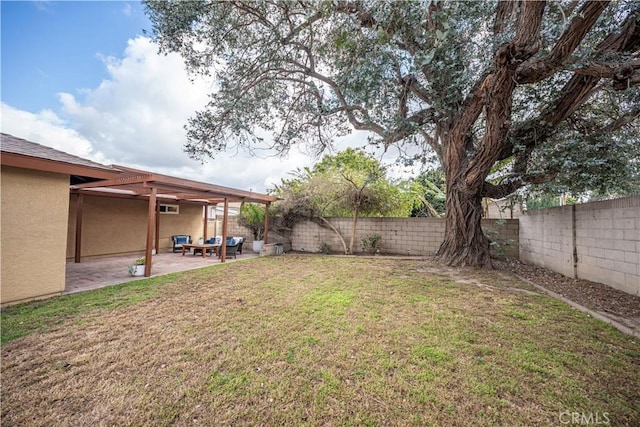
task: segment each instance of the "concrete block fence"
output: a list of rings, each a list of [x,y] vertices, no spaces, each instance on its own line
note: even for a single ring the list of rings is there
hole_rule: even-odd
[[[445,226],[444,219],[438,218],[360,218],[358,220],[354,245],[354,253],[362,253],[362,240],[369,235],[378,233],[381,237],[381,251],[386,254],[403,255],[435,255],[443,239]],[[334,252],[343,252],[343,246],[335,232],[327,227],[322,227],[311,220],[297,223],[292,232],[290,241],[284,236],[269,231],[269,243],[283,243],[287,251],[291,249],[298,251],[311,252],[319,252],[321,245],[328,244]],[[487,219],[483,221],[483,229],[496,240],[505,243],[501,248],[506,256],[518,258],[518,220],[503,220]],[[347,245],[349,244],[352,220],[348,218],[330,218],[329,221],[339,230]],[[229,234],[245,237],[250,243],[253,239],[248,229],[240,226],[234,221],[229,222]]]
[[[640,295],[640,195],[627,198],[531,211],[520,217],[520,259],[525,262],[542,266],[567,276],[602,283],[634,295]]]

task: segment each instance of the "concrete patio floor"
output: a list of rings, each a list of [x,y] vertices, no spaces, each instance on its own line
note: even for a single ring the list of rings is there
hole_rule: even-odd
[[[128,267],[139,255],[128,255],[83,259],[81,263],[67,262],[66,267],[66,281],[64,294],[70,294],[141,279],[145,277],[131,277],[128,272]],[[200,268],[221,263],[216,256],[208,256],[204,258],[200,255],[186,254],[166,252],[153,255],[153,261],[151,277],[154,277],[175,272]],[[227,258],[226,262],[234,262],[259,256],[250,250],[237,255],[236,260],[232,257]]]

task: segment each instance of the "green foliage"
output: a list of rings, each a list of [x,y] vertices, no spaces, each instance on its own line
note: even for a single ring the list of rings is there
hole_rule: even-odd
[[[318,247],[318,252],[325,254],[329,254],[332,252],[332,248],[330,244],[326,242],[321,242],[319,246]]]
[[[326,217],[349,217],[353,219],[350,242],[348,248],[338,230],[332,227],[344,244],[346,253],[352,253],[357,219],[361,217],[382,216],[407,216],[410,205],[400,188],[386,179],[386,172],[379,162],[361,150],[349,149],[332,156],[327,155],[312,167],[294,172],[294,178],[284,180],[271,192],[282,199],[274,204],[275,211],[279,217],[283,229],[291,229],[297,220],[308,219],[319,221],[321,225],[331,227]]]
[[[407,184],[409,193],[412,198],[412,205],[410,217],[439,217],[445,215],[446,195],[446,186],[444,174],[441,168],[434,168],[423,172]]]
[[[379,253],[382,247],[381,242],[382,238],[380,234],[374,233],[366,236],[362,241],[362,249],[364,253],[374,254]]]
[[[332,156],[328,155],[323,157],[321,161],[315,164],[310,172],[314,184],[333,194],[333,201],[325,211],[325,216],[344,217],[351,217],[357,209],[359,216],[405,216],[405,207],[402,201],[399,188],[386,179],[386,172],[380,162],[368,155],[362,150],[349,148]],[[326,185],[321,185],[318,181],[325,181]]]
[[[250,229],[255,240],[262,240],[264,235],[265,213],[265,206],[257,203],[242,203],[238,216],[238,223]]]
[[[349,148],[333,156],[327,155],[312,167],[293,171],[294,179],[283,179],[271,193],[283,199],[273,204],[279,216],[294,211],[302,218],[327,217],[352,217],[357,210],[359,216],[407,216],[408,204],[404,199],[400,188],[386,179],[386,172],[380,163],[362,151]]]
[[[577,203],[577,199],[571,197],[557,196],[553,196],[543,192],[537,194],[533,194],[526,198],[526,206],[527,210],[545,209],[546,208],[575,204]]]

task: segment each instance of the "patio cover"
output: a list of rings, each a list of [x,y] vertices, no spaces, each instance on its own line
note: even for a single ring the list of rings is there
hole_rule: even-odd
[[[226,260],[226,244],[228,213],[228,202],[252,202],[266,205],[265,230],[264,240],[266,244],[268,237],[268,206],[278,198],[269,195],[200,182],[117,165],[112,167],[123,172],[116,177],[88,183],[84,183],[70,186],[72,193],[78,194],[76,210],[76,243],[75,262],[80,262],[82,211],[83,195],[96,195],[104,197],[114,197],[140,199],[148,199],[148,214],[147,229],[145,275],[147,278],[151,273],[151,259],[155,226],[155,247],[158,251],[159,242],[158,201],[168,201],[206,205],[224,203],[224,211],[222,249],[221,262]],[[205,208],[205,237],[206,235],[206,216],[209,210]]]

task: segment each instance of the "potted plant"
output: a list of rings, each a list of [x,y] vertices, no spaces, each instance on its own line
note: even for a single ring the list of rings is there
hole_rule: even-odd
[[[243,226],[251,230],[254,239],[253,244],[253,250],[255,253],[259,253],[264,243],[263,239],[264,233],[265,212],[265,208],[263,205],[252,203],[242,203],[240,209],[238,217],[238,223]]]
[[[134,260],[133,264],[129,266],[128,270],[130,275],[133,276],[144,276],[145,268],[145,257],[141,257]]]

